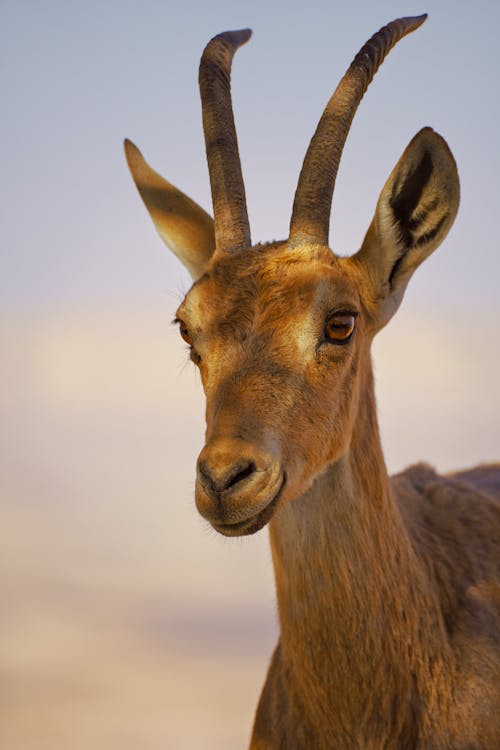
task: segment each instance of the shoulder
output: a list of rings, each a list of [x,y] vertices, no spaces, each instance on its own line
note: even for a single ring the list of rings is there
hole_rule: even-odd
[[[486,573],[485,566],[490,574],[500,577],[500,503],[488,489],[498,468],[492,467],[482,467],[458,473],[441,475],[432,467],[426,464],[417,464],[392,477],[391,482],[396,502],[400,510],[411,538],[417,551],[424,555],[429,551],[432,557],[449,559],[449,563],[476,569],[476,574]]]

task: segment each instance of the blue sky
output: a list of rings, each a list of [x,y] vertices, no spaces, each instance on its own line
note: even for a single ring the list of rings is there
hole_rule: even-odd
[[[253,27],[254,37],[235,59],[233,80],[234,102],[254,240],[264,240],[286,236],[295,186],[303,155],[324,105],[355,52],[375,30],[394,17],[429,12],[427,24],[400,43],[385,62],[359,109],[342,161],[334,202],[332,244],[343,254],[358,248],[384,181],[412,135],[423,125],[431,125],[446,137],[456,157],[462,182],[462,205],[457,223],[445,246],[421,269],[413,283],[415,299],[438,306],[484,305],[499,312],[497,285],[500,263],[496,226],[500,172],[497,34],[500,6],[495,2],[468,3],[431,0],[424,6],[406,2],[215,2],[95,2],[7,3],[1,11],[3,116],[3,227],[1,301],[10,307],[60,306],[68,303],[154,300],[187,285],[186,274],[161,246],[148,221],[127,174],[121,146],[124,135],[134,139],[154,166],[210,210],[210,201],[197,86],[197,66],[202,47],[213,34],[226,28]]]

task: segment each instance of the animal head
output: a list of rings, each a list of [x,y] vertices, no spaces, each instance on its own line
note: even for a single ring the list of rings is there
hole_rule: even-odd
[[[190,347],[191,358],[199,369],[206,396],[206,442],[197,463],[196,502],[200,513],[223,535],[251,534],[265,525],[279,506],[303,494],[324,468],[346,454],[365,394],[370,371],[370,344],[375,333],[387,323],[399,306],[409,278],[418,265],[440,245],[454,221],[459,201],[459,184],[455,161],[443,137],[426,127],[413,138],[385,183],[361,249],[350,257],[337,257],[328,245],[330,208],[341,153],[357,106],[384,57],[403,36],[419,27],[427,16],[394,20],[374,35],[357,54],[326,107],[305,157],[295,196],[288,240],[252,245],[230,96],[230,73],[233,54],[250,36],[250,30],[222,33],[208,43],[199,65],[204,129],[215,219],[149,167],[136,147],[126,140],[126,153],[132,176],[161,237],[188,269],[195,281],[176,313],[181,335]]]

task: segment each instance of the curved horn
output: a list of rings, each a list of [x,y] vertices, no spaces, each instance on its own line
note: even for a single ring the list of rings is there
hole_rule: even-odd
[[[251,241],[244,186],[231,101],[230,85],[231,65],[235,51],[249,39],[252,33],[250,29],[224,32],[216,36],[207,44],[200,61],[199,80],[203,117],[203,124],[213,203],[215,228],[216,250],[236,250],[250,245]]]
[[[295,196],[290,229],[290,240],[297,243],[312,242],[328,245],[330,214],[334,186],[342,151],[356,110],[369,84],[388,53],[402,37],[418,28],[428,17],[424,15],[397,19],[382,28],[368,40],[358,53],[327,104],[305,156]]]

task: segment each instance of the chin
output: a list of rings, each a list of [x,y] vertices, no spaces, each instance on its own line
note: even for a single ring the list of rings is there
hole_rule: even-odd
[[[221,534],[228,537],[241,536],[248,536],[256,533],[269,523],[277,509],[282,505],[285,488],[287,485],[287,476],[285,471],[283,473],[280,486],[276,494],[270,500],[266,506],[253,515],[243,520],[237,521],[233,523],[223,523],[218,521],[212,520],[210,522],[213,528]]]

